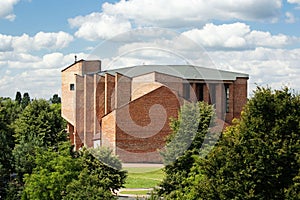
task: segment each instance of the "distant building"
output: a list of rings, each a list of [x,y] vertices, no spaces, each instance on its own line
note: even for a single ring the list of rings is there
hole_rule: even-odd
[[[233,118],[239,117],[241,111],[247,100],[247,74],[237,73],[188,65],[145,65],[101,71],[101,61],[91,61],[79,60],[62,71],[62,115],[68,122],[67,127],[71,141],[77,150],[83,144],[88,147],[103,146],[111,147],[123,162],[160,162],[161,160],[157,150],[164,146],[166,136],[170,134],[169,121],[170,117],[177,117],[179,108],[184,102],[205,101],[215,106],[218,119],[226,124],[230,124]]]

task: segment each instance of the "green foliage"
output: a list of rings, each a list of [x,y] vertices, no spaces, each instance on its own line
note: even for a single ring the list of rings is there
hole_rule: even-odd
[[[273,91],[268,88],[258,88],[253,98],[247,104],[241,116],[240,121],[237,121],[235,125],[227,129],[219,143],[209,154],[206,160],[198,159],[191,171],[187,180],[188,186],[181,190],[182,199],[286,199],[299,199],[300,184],[299,175],[300,159],[299,161],[300,143],[300,99],[299,95],[292,94],[287,88]]]
[[[29,93],[25,93],[24,92],[23,97],[21,101],[21,106],[23,110],[26,106],[28,106],[29,105],[31,100],[30,99]]]
[[[75,180],[68,185],[67,188],[67,195],[62,199],[67,200],[79,200],[83,199],[94,200],[109,200],[116,199],[116,198],[112,193],[105,185],[105,181],[103,180],[99,180],[97,173],[89,174],[91,172],[86,168],[84,168],[81,172],[77,180]]]
[[[61,98],[57,95],[59,94],[54,94],[52,98],[50,98],[50,102],[53,104],[60,104],[61,102]]]
[[[18,103],[14,101],[9,98],[5,98],[7,99],[0,100],[1,102],[2,107],[5,111],[5,119],[7,124],[12,128],[13,128],[12,125],[19,117],[19,116],[22,111],[19,104],[16,104]]]
[[[160,153],[163,155],[164,161],[167,165],[164,170],[166,175],[163,181],[160,186],[159,194],[168,197],[173,198],[177,195],[173,192],[186,186],[185,179],[188,178],[191,169],[195,162],[195,158],[194,155],[203,155],[206,151],[202,149],[206,144],[203,144],[205,137],[211,136],[211,138],[206,140],[208,148],[209,146],[210,139],[213,140],[212,136],[215,135],[209,133],[209,127],[214,124],[210,122],[213,122],[215,118],[215,115],[213,107],[204,102],[194,103],[186,104],[181,108],[178,119],[172,119],[170,126],[173,132],[171,136],[167,140],[166,150]]]
[[[39,99],[41,100],[35,100],[25,108],[19,118],[15,123],[15,137],[16,145],[13,151],[13,153],[15,160],[16,169],[20,176],[26,173],[30,174],[32,170],[35,165],[33,161],[34,160],[35,152],[38,147],[46,147],[58,145],[57,144],[62,141],[66,141],[66,135],[64,131],[65,125],[63,120],[60,115],[60,108],[55,105],[51,105],[45,100]]]
[[[107,199],[107,200],[115,198],[112,193],[120,189],[124,185],[126,176],[126,172],[111,167],[102,162],[87,150],[84,150],[81,154],[81,163],[84,169],[80,173],[78,179],[74,180],[67,187],[67,193],[64,199]],[[82,187],[83,184],[86,187]]]
[[[19,91],[16,93],[15,102],[19,105],[20,105],[22,100],[22,96],[20,92]]]
[[[26,173],[30,174],[36,165],[36,157],[37,153],[48,147],[56,149],[61,141],[66,141],[66,134],[64,131],[66,124],[61,115],[60,104],[51,104],[44,100],[34,100],[32,104],[28,93],[24,94],[23,98],[21,97],[21,93],[17,91],[15,102],[9,98],[4,98],[0,97],[0,148],[1,152],[0,159],[0,196],[4,199],[20,199],[24,188],[23,175]]]
[[[105,199],[109,200],[115,198],[112,192],[118,190],[123,186],[126,176],[126,172],[109,167],[93,156],[88,150],[84,150],[74,157],[68,142],[58,145],[58,149],[48,148],[46,151],[41,148],[37,150],[35,161],[36,166],[33,170],[31,174],[27,174],[24,176],[25,184],[22,199],[37,199],[35,200],[43,199],[47,200],[56,199],[69,199],[67,200],[76,199]]]
[[[11,125],[17,117],[19,112],[20,112],[20,108],[19,107],[15,102],[8,98],[4,99],[0,99],[0,148],[1,152],[0,157],[0,196],[5,197],[6,193],[5,190],[10,179],[10,176],[13,172],[13,165],[12,150],[14,147],[13,129]]]
[[[46,100],[41,99],[39,100],[35,100],[29,105],[25,108],[20,117],[15,124],[15,133],[16,141],[19,142],[23,137],[27,141],[32,139],[34,137],[39,139],[43,146],[51,146],[57,143],[66,139],[65,134],[61,134],[65,127],[65,123],[60,115],[59,107],[54,105],[50,105]]]
[[[25,174],[24,179],[25,183],[24,188],[22,199],[42,200],[45,199],[55,199],[59,200],[64,196],[67,185],[74,179],[76,179],[81,170],[81,166],[79,160],[71,157],[70,151],[71,149],[69,143],[60,144],[56,152],[52,147],[45,150],[41,148],[36,151],[36,157],[34,161],[36,166],[33,170],[31,174]]]
[[[89,149],[89,152],[96,158],[103,163],[109,166],[118,170],[121,170],[122,168],[122,164],[119,158],[115,155],[113,155],[112,150],[110,148],[106,147],[96,147],[98,148]]]

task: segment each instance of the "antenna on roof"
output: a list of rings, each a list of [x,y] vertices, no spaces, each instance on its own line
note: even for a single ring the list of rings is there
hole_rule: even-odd
[[[75,64],[77,61],[77,55],[73,56],[75,57]]]

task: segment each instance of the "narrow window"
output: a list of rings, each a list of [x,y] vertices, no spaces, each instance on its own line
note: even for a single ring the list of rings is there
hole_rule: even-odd
[[[203,88],[203,84],[199,84],[197,85],[198,95],[198,101],[203,101],[204,99]]]
[[[225,105],[226,111],[228,114],[229,110],[229,84],[225,84]]]
[[[185,99],[189,100],[190,98],[190,84],[188,83],[184,83],[183,86],[183,95]]]
[[[215,106],[216,102],[216,84],[209,84],[210,102],[209,101],[210,104]]]
[[[75,90],[75,85],[74,84],[70,84],[70,90],[73,91]]]

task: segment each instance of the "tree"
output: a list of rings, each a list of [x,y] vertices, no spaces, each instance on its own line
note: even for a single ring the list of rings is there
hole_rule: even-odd
[[[77,179],[73,180],[67,187],[67,195],[63,198],[67,200],[76,199],[91,199],[107,200],[116,199],[112,193],[124,186],[126,176],[126,172],[118,169],[113,168],[100,161],[102,158],[100,160],[88,151],[84,150],[81,155],[83,169]],[[86,185],[83,189],[82,185]],[[112,157],[112,155],[109,156]]]
[[[287,88],[273,91],[269,88],[257,88],[253,98],[246,105],[241,115],[241,119],[236,121],[236,124],[225,131],[217,146],[208,154],[207,159],[199,159],[195,164],[188,178],[189,185],[182,190],[183,198],[194,199],[298,199],[300,188],[299,170],[300,164],[299,154],[300,150],[300,96],[292,93]]]
[[[0,158],[0,196],[5,196],[5,192],[6,184],[9,180],[10,176],[10,174],[12,171],[12,159],[11,151],[13,147],[13,144],[12,131],[9,127],[9,123],[7,121],[7,114],[5,109],[1,102],[0,103],[0,147],[1,151]]]
[[[56,147],[60,141],[67,141],[65,130],[65,124],[64,120],[60,117],[60,110],[59,106],[54,105],[50,105],[46,100],[41,99],[39,100],[35,100],[25,108],[20,116],[14,124],[15,132],[15,140],[16,144],[14,149],[13,154],[15,161],[16,172],[18,173],[19,181],[22,182],[23,176],[26,173],[30,174],[35,166],[35,162],[34,162],[36,150],[37,150],[41,147]]]
[[[50,102],[53,104],[60,104],[61,102],[61,98],[57,95],[59,94],[54,94],[52,98],[50,98]]]
[[[112,193],[112,191],[117,190],[124,184],[126,173],[122,171],[109,167],[93,156],[89,151],[85,149],[77,154],[72,153],[71,149],[72,149],[68,142],[58,145],[58,149],[48,148],[47,150],[39,149],[35,161],[36,166],[31,174],[25,174],[25,184],[22,199],[100,199],[105,199],[110,200],[115,198]]]
[[[28,94],[27,92],[23,94],[23,97],[21,103],[21,107],[24,109],[28,104],[29,106],[30,100],[29,92]]]
[[[96,147],[98,148],[93,148],[89,149],[89,152],[97,159],[101,162],[115,169],[120,170],[122,169],[122,164],[119,158],[115,155],[113,155],[113,153],[111,149],[106,147]]]
[[[1,151],[0,158],[0,196],[5,199],[6,193],[5,189],[8,187],[9,180],[11,175],[14,171],[13,165],[12,150],[13,149],[15,144],[14,145],[13,130],[12,125],[17,118],[18,118],[18,114],[20,113],[20,106],[9,98],[4,99],[0,97],[0,147]]]
[[[39,100],[35,100],[25,108],[20,117],[15,124],[15,137],[17,142],[21,141],[23,138],[27,141],[31,141],[34,137],[40,140],[42,146],[52,146],[56,144],[61,141],[66,141],[66,135],[64,132],[65,127],[65,123],[60,114],[60,105],[51,105],[45,100],[41,99]]]
[[[25,182],[24,189],[22,196],[22,199],[28,199],[37,200],[41,199],[58,200],[62,199],[65,194],[67,185],[74,179],[76,179],[81,170],[81,164],[78,159],[72,157],[70,152],[71,148],[68,142],[66,142],[59,145],[57,150],[52,148],[45,149],[40,147],[36,152],[36,158],[34,159],[35,165],[36,165],[31,174],[25,174],[24,177]]]
[[[178,119],[172,119],[170,125],[172,133],[168,139],[167,138],[166,150],[161,152],[165,163],[168,164],[164,169],[166,176],[160,186],[159,194],[168,198],[172,199],[177,197],[176,191],[180,188],[185,187],[186,183],[185,182],[195,161],[195,156],[204,156],[206,150],[204,145],[210,146],[209,143],[213,141],[214,134],[209,131],[209,127],[213,126],[213,122],[215,118],[214,107],[204,102],[199,102],[197,103],[193,103],[185,104],[180,110]],[[205,144],[203,143],[206,137]]]
[[[22,97],[20,92],[18,91],[16,94],[15,101],[18,102],[16,103],[20,105],[22,100]]]

